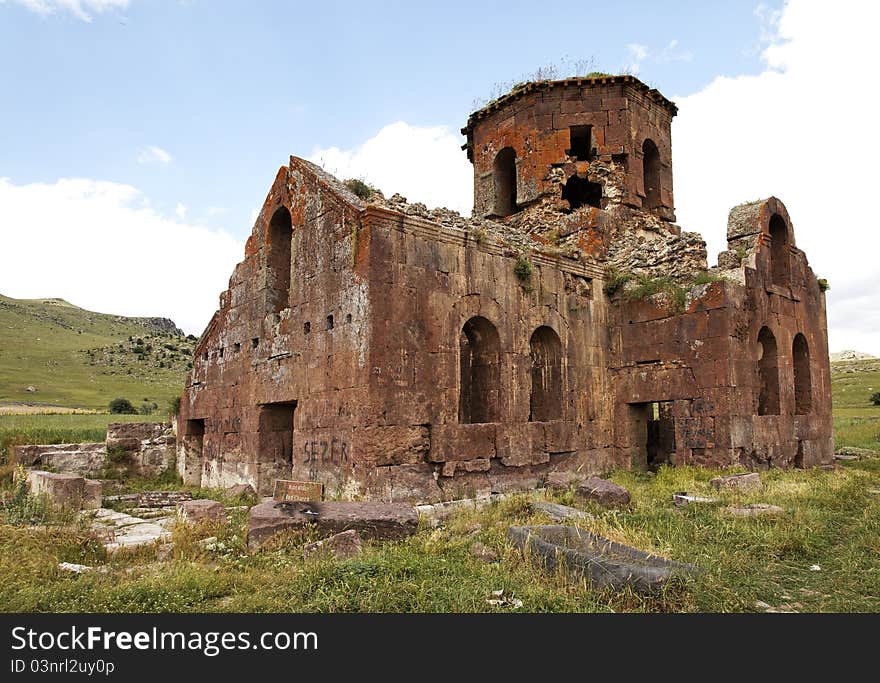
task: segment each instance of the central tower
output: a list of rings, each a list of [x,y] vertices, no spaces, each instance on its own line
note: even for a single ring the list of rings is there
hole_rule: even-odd
[[[675,221],[672,182],[671,121],[677,110],[675,104],[634,77],[628,75],[531,82],[518,87],[472,114],[462,132],[467,138],[466,151],[474,167],[474,216],[503,218],[543,199],[553,201],[561,211],[572,210],[586,205],[604,209],[615,203],[650,212],[665,222]]]

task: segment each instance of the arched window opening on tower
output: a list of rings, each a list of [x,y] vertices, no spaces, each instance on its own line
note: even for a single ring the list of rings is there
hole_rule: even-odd
[[[484,423],[500,421],[501,348],[499,335],[494,325],[483,317],[473,317],[463,325],[460,337],[460,377],[459,422],[464,423]]]
[[[790,278],[790,262],[788,228],[784,219],[779,214],[774,214],[771,218],[769,226],[770,239],[771,273],[772,283],[783,286],[788,286]]]
[[[795,398],[795,414],[804,415],[812,413],[812,391],[809,348],[805,336],[800,333],[795,336],[793,343],[794,386]]]
[[[530,339],[530,353],[532,362],[531,373],[530,414],[529,420],[539,422],[563,419],[562,412],[562,371],[561,366],[562,352],[560,339],[555,331],[546,325],[536,328]]]
[[[517,193],[516,162],[516,154],[513,148],[505,146],[497,155],[494,162],[494,172],[495,202],[494,213],[499,216],[508,216],[516,211]]]
[[[562,195],[562,199],[567,200],[572,211],[583,206],[589,206],[601,208],[602,188],[602,184],[591,182],[574,174],[568,180],[563,188]]]
[[[645,209],[653,209],[661,206],[660,179],[660,158],[659,151],[655,143],[650,139],[646,139],[643,144],[643,164],[645,203]]]
[[[269,228],[269,251],[268,258],[269,284],[276,313],[289,306],[292,238],[292,223],[290,214],[287,208],[283,206],[276,210],[270,221]]]
[[[758,336],[758,364],[759,386],[758,415],[775,415],[780,414],[779,379],[777,345],[775,338],[769,328],[762,327]]]

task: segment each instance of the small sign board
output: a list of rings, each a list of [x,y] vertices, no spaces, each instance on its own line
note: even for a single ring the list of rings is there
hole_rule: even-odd
[[[279,502],[318,501],[323,500],[324,486],[322,482],[309,482],[286,480],[275,480],[273,496],[274,501]]]

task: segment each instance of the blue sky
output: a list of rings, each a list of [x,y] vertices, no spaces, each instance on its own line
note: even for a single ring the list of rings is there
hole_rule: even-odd
[[[214,311],[275,173],[291,154],[316,160],[341,177],[362,177],[389,194],[399,190],[411,200],[470,211],[471,173],[458,133],[476,102],[544,67],[586,62],[598,70],[633,73],[677,102],[680,111],[673,123],[674,190],[678,223],[706,238],[710,266],[723,246],[727,211],[736,203],[774,195],[783,199],[794,221],[796,238],[818,276],[829,279],[828,315],[831,350],[854,348],[880,355],[880,270],[880,225],[863,203],[875,194],[880,137],[862,133],[877,62],[875,29],[880,23],[880,4],[860,0],[812,1],[550,3],[520,2],[250,2],[130,0],[0,0],[0,58],[3,96],[0,115],[0,293],[16,297],[60,296],[89,309],[132,315],[170,315],[188,332],[199,334]]]
[[[133,2],[99,14],[82,3],[90,22],[60,8],[53,14],[40,14],[23,3],[7,2],[0,9],[0,56],[6,93],[0,124],[9,137],[0,148],[0,173],[20,183],[52,181],[59,177],[86,177],[131,184],[141,189],[157,208],[171,213],[179,202],[188,207],[188,217],[246,236],[252,210],[260,204],[277,168],[290,153],[306,156],[319,146],[348,148],[366,140],[387,124],[401,119],[413,125],[443,125],[458,133],[475,99],[487,95],[498,82],[515,80],[545,64],[592,59],[597,69],[620,70],[631,66],[634,56],[628,45],[641,45],[658,53],[677,41],[666,56],[643,59],[639,76],[671,95],[694,93],[720,74],[757,73],[761,68],[757,43],[761,21],[750,2],[612,3],[457,2],[386,2],[370,5],[358,2]],[[152,145],[168,152],[174,163],[137,163],[141,151]]]

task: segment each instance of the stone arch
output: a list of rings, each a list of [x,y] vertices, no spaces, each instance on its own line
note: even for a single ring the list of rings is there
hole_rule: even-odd
[[[661,206],[661,173],[660,156],[659,151],[655,143],[650,138],[646,138],[642,147],[643,179],[645,197],[644,208],[649,209],[654,209]]]
[[[501,344],[497,329],[488,319],[476,315],[462,326],[459,343],[460,347],[460,371],[459,422],[464,423],[484,423],[500,421],[501,415]]]
[[[268,284],[271,294],[275,312],[279,312],[283,309],[289,307],[292,240],[292,221],[290,211],[282,204],[273,214],[269,224],[268,237],[268,256],[267,260],[268,276]]]
[[[508,216],[516,211],[517,199],[516,152],[512,147],[506,147],[499,151],[494,160],[493,169],[495,193],[495,200],[494,213],[499,216]]]
[[[562,419],[563,406],[562,393],[562,346],[558,334],[550,326],[542,325],[533,332],[530,339],[531,373],[530,406],[529,421],[543,422]]]
[[[806,338],[801,332],[794,337],[792,351],[794,374],[795,414],[800,415],[805,415],[812,412],[812,386],[809,348]]]
[[[759,353],[758,362],[759,387],[758,404],[758,415],[780,415],[779,379],[778,356],[776,339],[770,329],[765,326],[759,331],[758,340],[758,349]]]
[[[769,221],[770,255],[771,283],[787,287],[790,281],[790,263],[789,230],[785,220],[780,214],[774,214]]]

